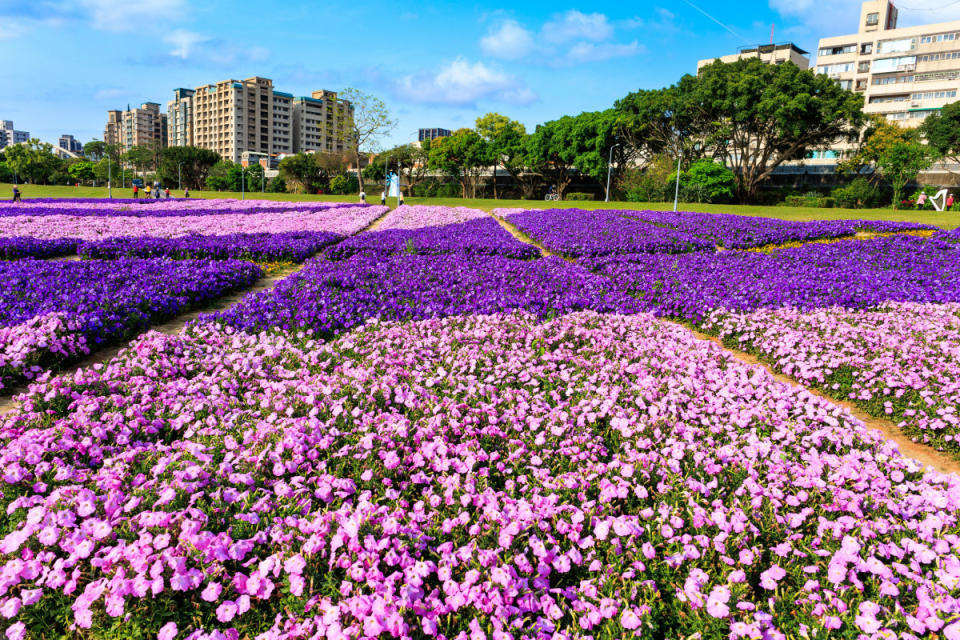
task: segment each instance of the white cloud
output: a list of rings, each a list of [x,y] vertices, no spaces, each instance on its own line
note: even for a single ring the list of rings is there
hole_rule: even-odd
[[[472,63],[462,58],[458,58],[435,72],[428,72],[406,76],[397,83],[397,92],[408,101],[420,103],[467,106],[475,104],[479,100],[489,100],[519,104],[529,104],[537,98],[518,78],[479,62]]]
[[[616,58],[633,56],[644,52],[645,48],[636,41],[627,44],[607,43],[598,43],[581,42],[572,46],[568,52],[567,59],[569,63],[581,63],[594,62]]]
[[[535,46],[533,34],[514,20],[508,19],[500,24],[499,28],[491,31],[481,39],[481,47],[485,54],[492,57],[513,60],[523,58],[533,51]]]
[[[122,0],[76,0],[74,7],[86,13],[89,20],[95,28],[112,31],[131,31],[142,29],[145,25],[169,23],[183,18],[187,5],[185,0],[138,0],[134,2]]]
[[[550,42],[560,44],[578,40],[603,41],[613,36],[613,28],[604,14],[598,13],[585,14],[577,10],[570,10],[563,14],[555,17],[543,25],[542,34],[545,39]]]
[[[185,60],[190,56],[197,46],[210,40],[210,38],[202,34],[181,29],[177,29],[163,37],[165,42],[175,47],[170,51],[170,55]]]

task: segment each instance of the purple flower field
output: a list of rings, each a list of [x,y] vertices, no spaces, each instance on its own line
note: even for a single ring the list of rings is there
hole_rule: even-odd
[[[473,640],[660,638],[777,640],[831,638],[960,640],[960,476],[927,469],[840,406],[774,377],[673,321],[687,322],[771,363],[793,379],[896,422],[916,441],[960,457],[960,249],[955,233],[852,239],[860,231],[888,234],[924,226],[866,221],[788,222],[766,218],[644,211],[502,210],[496,213],[561,257],[543,257],[480,209],[428,206],[376,207],[196,200],[149,203],[86,201],[40,203],[36,215],[0,213],[0,386],[33,381],[0,423],[0,639],[59,637],[182,640],[272,640],[370,638]],[[218,311],[207,311],[173,336],[145,329],[255,281],[263,271],[247,260],[304,261],[303,269]],[[133,340],[107,363],[51,375],[103,344]],[[77,251],[83,261],[28,259]],[[829,239],[837,242],[776,248],[770,246]],[[358,233],[385,214],[375,231]]]

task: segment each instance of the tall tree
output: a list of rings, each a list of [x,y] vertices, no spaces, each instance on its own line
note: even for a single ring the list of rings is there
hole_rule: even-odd
[[[163,184],[170,185],[178,184],[193,189],[201,189],[206,183],[206,179],[212,167],[218,163],[221,159],[220,155],[214,151],[192,146],[176,146],[163,149],[160,160],[159,178]]]
[[[932,162],[932,156],[928,147],[918,142],[898,142],[892,144],[881,153],[877,162],[877,166],[885,179],[890,182],[893,189],[893,203],[896,207],[901,201],[904,188],[908,184],[916,179],[920,171],[929,168]]]
[[[930,146],[939,156],[955,164],[960,164],[960,102],[953,102],[943,107],[940,111],[934,112],[926,118],[920,130]]]
[[[356,162],[360,190],[364,191],[362,171],[361,172],[361,151],[376,151],[382,138],[396,127],[397,121],[392,118],[389,110],[386,105],[381,99],[354,88],[345,88],[338,96],[350,102],[353,108],[352,115],[347,112],[347,128],[350,134],[346,144],[353,152]]]
[[[618,133],[625,148],[624,152],[626,156],[647,161],[660,154],[668,153],[675,158],[681,153],[689,164],[703,156],[706,149],[704,142],[710,125],[696,99],[697,78],[686,74],[677,84],[663,89],[641,90],[630,94],[615,103],[614,109],[620,116]]]
[[[704,68],[696,82],[693,98],[710,130],[705,142],[736,173],[738,198],[744,202],[753,200],[761,183],[783,162],[804,158],[808,149],[820,148],[844,140],[855,140],[864,122],[862,96],[846,90],[825,75],[802,69],[793,64],[771,65],[752,57],[727,64],[718,61]]]
[[[106,146],[105,142],[95,139],[83,145],[83,155],[96,162],[104,157]]]
[[[7,165],[20,179],[34,183],[40,183],[47,184],[53,175],[64,168],[64,162],[52,153],[53,146],[33,137],[26,143],[8,146],[4,151]]]
[[[449,136],[432,141],[429,156],[429,164],[431,168],[445,173],[460,182],[463,198],[476,197],[477,182],[484,168],[489,166],[489,153],[486,144],[475,130],[463,128]]]
[[[878,115],[873,115],[867,117],[867,123],[860,136],[858,146],[856,151],[837,165],[837,171],[842,174],[861,175],[867,167],[876,168],[881,156],[893,145],[899,143],[911,144],[917,142],[917,130],[905,128]],[[879,170],[874,170],[870,176],[870,181],[875,184],[883,177]]]
[[[494,198],[498,198],[496,175],[496,169],[501,165],[521,187],[525,193],[539,180],[539,176],[528,175],[529,180],[524,179],[525,172],[529,175],[525,143],[528,136],[525,126],[519,122],[497,113],[489,113],[477,119],[476,124],[476,129],[478,133],[487,143],[494,162]]]
[[[571,116],[565,116],[538,126],[527,142],[528,165],[539,169],[556,190],[562,200],[573,178],[578,151],[575,140],[576,118]]]

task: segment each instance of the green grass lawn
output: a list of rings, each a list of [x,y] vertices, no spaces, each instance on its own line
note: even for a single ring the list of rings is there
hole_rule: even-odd
[[[898,211],[891,209],[871,209],[855,210],[834,208],[830,209],[764,206],[681,203],[680,210],[710,213],[726,213],[749,216],[764,216],[797,221],[846,219],[854,218],[880,220],[921,222],[951,229],[960,226],[960,212],[940,213],[929,211]],[[442,198],[407,198],[405,203],[447,206],[465,206],[488,210],[499,207],[550,208],[564,207],[590,209],[609,208],[639,210],[672,210],[672,203],[603,202],[583,201],[549,202],[542,201]],[[83,187],[20,185],[23,198],[62,197],[106,198],[108,193],[105,187]],[[245,195],[249,199],[300,201],[359,202],[358,196],[309,195],[305,194],[278,194],[254,192]],[[240,194],[231,192],[193,191],[191,198],[240,198]],[[12,184],[0,184],[0,202],[11,197]],[[132,190],[113,188],[114,198],[132,198]],[[373,203],[378,203],[378,193],[367,200]],[[397,199],[388,199],[388,205],[396,207]],[[171,191],[172,195],[182,195],[181,191]]]

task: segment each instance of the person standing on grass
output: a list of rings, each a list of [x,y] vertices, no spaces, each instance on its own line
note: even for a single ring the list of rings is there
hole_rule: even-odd
[[[361,203],[366,204],[366,196],[365,192],[361,190],[360,195],[360,197]]]
[[[135,183],[133,186],[133,198],[135,199],[139,199],[139,188]]]
[[[384,206],[385,206],[386,202],[386,194],[384,190],[381,194],[381,205]]]
[[[21,193],[18,187],[17,186],[13,186],[13,191],[12,189],[13,195],[13,202],[21,202]]]
[[[403,206],[404,202],[404,197],[401,189],[399,192],[398,190],[398,206]]]
[[[945,210],[951,210],[954,204],[954,197],[952,193],[948,193],[948,195],[945,202]]]
[[[166,199],[170,199],[170,190],[168,186],[166,189],[165,187],[165,197]]]
[[[146,199],[149,199],[151,194],[151,187],[149,183],[144,187],[145,195]]]
[[[184,198],[190,198],[189,189],[188,187],[184,189]]]
[[[917,208],[922,210],[927,200],[927,194],[924,192],[920,192],[922,193],[918,196],[917,203]]]

